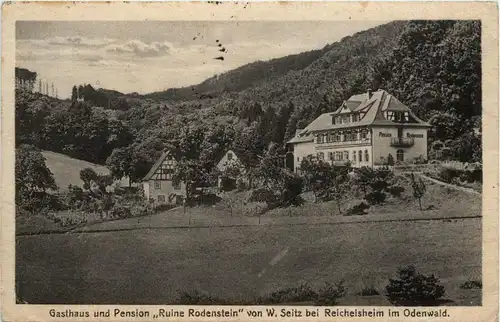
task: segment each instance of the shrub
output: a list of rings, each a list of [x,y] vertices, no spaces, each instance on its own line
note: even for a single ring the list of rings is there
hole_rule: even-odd
[[[381,191],[374,191],[366,195],[365,199],[372,205],[381,203],[385,201],[386,197],[385,193],[384,193]]]
[[[281,206],[296,205],[300,205],[304,202],[300,195],[303,191],[304,185],[303,181],[301,177],[295,174],[290,172],[286,172],[284,180],[284,190],[281,197]]]
[[[366,203],[362,201],[361,202],[353,206],[349,209],[347,211],[345,215],[347,216],[358,215],[363,215],[367,212],[365,210],[369,208],[370,206]]]
[[[257,202],[272,203],[276,201],[276,197],[273,192],[265,188],[259,188],[254,190],[253,190],[250,195],[249,200],[251,202]]]
[[[365,296],[371,296],[380,295],[380,294],[377,289],[376,289],[372,286],[368,287],[366,287],[361,290],[358,294],[358,295]]]
[[[404,187],[398,185],[395,185],[391,186],[386,189],[392,196],[400,198],[401,196],[405,190]]]
[[[444,288],[440,283],[439,279],[433,275],[429,276],[418,273],[413,265],[398,269],[399,279],[394,279],[390,278],[389,283],[386,287],[386,296],[390,303],[399,306],[431,306],[439,304],[439,300],[444,296],[445,292]]]
[[[118,205],[120,206],[116,206],[111,209],[111,214],[112,218],[128,218],[132,217],[131,212],[131,210],[127,207],[122,206]]]
[[[392,154],[389,153],[387,159],[387,165],[392,166],[395,164],[395,160]]]
[[[185,305],[202,305],[221,304],[225,304],[226,301],[223,300],[219,298],[214,297],[208,294],[199,292],[199,291],[186,292],[184,291],[185,292],[180,292],[180,295],[178,300],[178,304]]]
[[[178,206],[174,204],[161,204],[157,206],[154,209],[155,212],[161,212],[169,210],[174,208]]]
[[[317,296],[316,305],[337,305],[339,299],[345,295],[346,290],[344,286],[344,281],[340,281],[339,283],[333,284],[327,282],[322,288],[318,290]]]
[[[281,290],[275,291],[264,297],[260,298],[259,304],[276,304],[281,303],[300,302],[317,301],[319,295],[307,284],[302,284],[297,287],[293,287],[287,288]]]
[[[462,289],[482,289],[482,282],[478,280],[470,280],[461,284],[460,287]]]

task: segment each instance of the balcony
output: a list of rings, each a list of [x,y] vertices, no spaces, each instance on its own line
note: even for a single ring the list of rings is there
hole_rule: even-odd
[[[392,138],[391,141],[391,146],[396,147],[410,147],[414,145],[414,138],[404,138],[400,137],[398,138]]]

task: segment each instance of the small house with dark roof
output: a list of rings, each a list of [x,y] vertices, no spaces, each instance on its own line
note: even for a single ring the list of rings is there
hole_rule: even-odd
[[[186,196],[186,186],[184,182],[176,184],[173,181],[173,177],[177,161],[174,154],[170,151],[165,151],[155,163],[147,174],[143,179],[143,187],[145,196],[148,200],[152,200],[157,204],[179,204]]]
[[[294,156],[294,167],[297,172],[303,158],[312,155],[333,165],[344,165],[348,162],[355,167],[384,165],[389,163],[391,159],[397,162],[410,162],[416,159],[427,160],[427,133],[430,125],[420,119],[406,106],[395,97],[384,90],[380,90],[352,96],[333,112],[322,114],[286,143],[292,148]]]

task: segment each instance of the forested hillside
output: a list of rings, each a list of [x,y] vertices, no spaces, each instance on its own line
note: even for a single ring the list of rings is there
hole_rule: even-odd
[[[285,74],[291,71],[295,71],[303,69],[330,50],[330,46],[325,46],[323,49],[310,51],[295,55],[292,55],[263,62],[259,61],[251,63],[230,71],[210,78],[199,84],[182,88],[175,88],[160,92],[156,92],[145,95],[145,97],[157,99],[178,100],[212,98],[219,95],[224,92],[237,92]]]
[[[345,38],[320,50],[269,61],[250,64],[208,80],[199,85],[147,95],[112,96],[116,99],[126,99],[127,105],[119,104],[118,122],[88,112],[88,108],[62,107],[49,107],[53,103],[34,97],[27,101],[19,95],[15,108],[20,110],[18,132],[18,140],[32,141],[46,149],[65,153],[89,161],[102,162],[107,159],[109,164],[118,164],[122,172],[137,180],[144,176],[164,148],[175,150],[186,159],[195,160],[208,171],[214,164],[221,150],[232,148],[248,163],[256,163],[272,141],[280,147],[299,129],[322,113],[332,111],[352,94],[382,88],[393,94],[414,110],[416,114],[436,126],[430,135],[431,157],[459,159],[463,161],[476,161],[481,159],[481,141],[476,129],[480,127],[481,105],[481,22],[471,21],[396,21]],[[129,133],[133,139],[117,139],[123,133]],[[41,122],[28,121],[21,115],[27,115]],[[78,113],[83,113],[88,121],[82,122]],[[38,131],[43,139],[37,139],[33,133]],[[26,110],[36,110],[26,114],[21,114]]]

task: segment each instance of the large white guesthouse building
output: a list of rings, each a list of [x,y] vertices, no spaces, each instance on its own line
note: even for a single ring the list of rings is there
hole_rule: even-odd
[[[335,165],[345,165],[348,160],[353,167],[386,165],[391,160],[403,162],[411,162],[416,159],[427,160],[427,133],[430,125],[414,115],[411,110],[392,95],[383,90],[354,95],[342,104],[336,111],[322,114],[302,130],[298,130],[295,136],[287,143],[293,148],[294,166],[296,172],[300,168],[300,163],[304,157],[311,155]]]

